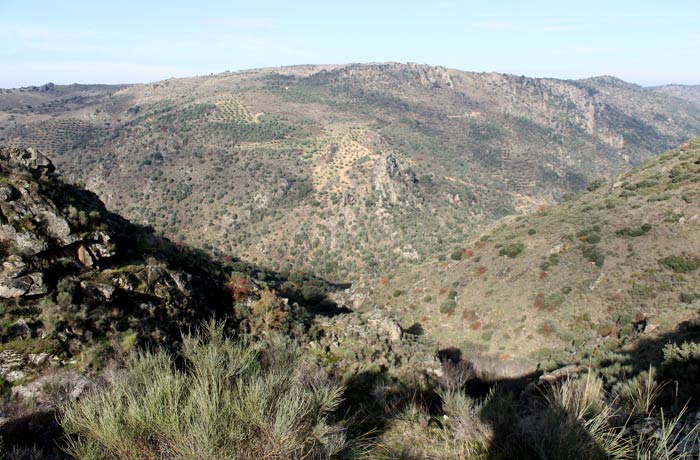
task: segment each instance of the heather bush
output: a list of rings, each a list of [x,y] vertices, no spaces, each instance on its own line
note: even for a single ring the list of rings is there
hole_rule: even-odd
[[[341,402],[342,388],[329,382],[324,374],[301,360],[299,350],[289,340],[277,339],[267,351],[262,346],[237,344],[224,337],[223,327],[211,323],[203,335],[183,337],[182,365],[164,351],[136,354],[110,385],[66,406],[60,422],[68,436],[66,451],[78,460],[117,459],[261,459],[333,459],[346,447],[343,427],[332,423],[329,416]]]

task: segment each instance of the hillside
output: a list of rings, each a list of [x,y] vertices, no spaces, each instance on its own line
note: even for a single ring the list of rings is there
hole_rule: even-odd
[[[534,210],[583,187],[593,178],[618,173],[700,132],[700,106],[608,77],[571,81],[464,72],[436,67],[387,63],[264,69],[122,87],[70,85],[4,90],[0,97],[0,138],[11,144],[35,145],[50,154],[70,181],[82,184],[133,221],[152,226],[174,240],[259,263],[280,271],[303,270],[337,281],[353,281],[363,274],[384,274],[403,264],[419,263],[461,241],[476,229],[512,212]]]
[[[326,301],[326,293],[334,287],[320,280],[295,274],[289,277],[230,258],[226,261],[213,260],[202,252],[157,236],[151,228],[132,223],[107,209],[95,194],[61,181],[51,161],[37,150],[0,147],[0,382],[26,383],[52,368],[75,368],[85,373],[96,371],[134,349],[160,347],[175,350],[179,345],[182,334],[214,317],[226,322],[229,334],[245,333],[252,337],[275,330],[293,337],[303,337],[316,314],[330,315],[341,310]]]
[[[456,345],[468,354],[485,352],[506,361],[571,362],[590,352],[615,348],[639,337],[648,339],[668,333],[684,322],[698,318],[700,271],[700,240],[698,230],[700,209],[700,140],[694,139],[610,181],[590,184],[589,190],[557,205],[544,207],[534,214],[505,217],[463,244],[451,246],[430,262],[407,268],[392,278],[379,278],[355,285],[351,296],[357,308],[375,308],[376,303],[406,324],[416,323],[445,346]]]
[[[696,104],[700,104],[700,85],[665,85],[663,86],[654,87],[653,89],[658,92],[671,95],[688,101]]]
[[[441,371],[435,344],[403,330],[397,322],[377,314],[354,313],[329,301],[326,294],[337,287],[300,273],[286,276],[233,259],[213,260],[204,253],[156,235],[152,228],[133,223],[106,208],[95,194],[62,181],[50,159],[37,150],[0,146],[0,441],[1,458],[69,458],[59,452],[66,442],[57,421],[61,406],[87,395],[91,389],[102,389],[131,369],[127,361],[142,352],[158,350],[168,357],[187,355],[185,336],[211,329],[214,320],[222,340],[240,339],[242,353],[266,350],[284,360],[285,353],[305,354],[305,365],[317,372],[318,378],[343,380],[350,394],[365,382],[409,377],[413,380],[436,378]],[[148,375],[149,381],[157,381],[163,374],[155,372]],[[352,383],[359,373],[365,378]]]

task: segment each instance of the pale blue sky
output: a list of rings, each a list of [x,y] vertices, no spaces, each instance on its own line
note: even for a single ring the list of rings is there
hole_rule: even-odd
[[[236,1],[172,1],[0,0],[0,88],[46,83],[128,83],[251,68],[299,64],[391,61],[424,63],[474,71],[495,71],[536,76],[575,78],[607,74],[645,85],[668,83],[700,84],[700,0],[584,0],[580,1],[518,0],[467,1],[443,0],[432,2],[407,0],[401,1],[361,0],[339,2],[258,0]]]

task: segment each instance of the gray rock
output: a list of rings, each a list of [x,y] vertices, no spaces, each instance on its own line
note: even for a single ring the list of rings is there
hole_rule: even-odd
[[[26,320],[22,318],[18,320],[10,327],[10,331],[13,337],[17,338],[26,339],[31,338],[32,334],[32,330],[29,326]]]
[[[11,382],[21,379],[26,374],[22,370],[26,364],[24,359],[20,354],[13,350],[5,350],[0,353],[0,376]]]
[[[16,298],[26,296],[42,295],[47,293],[49,289],[47,285],[44,282],[43,274],[39,272],[35,272],[30,274],[11,279],[0,279],[0,298]]]
[[[60,242],[64,245],[70,244],[72,242],[70,237],[71,229],[66,219],[51,210],[48,210],[42,214],[42,218],[47,234]]]
[[[28,362],[35,366],[39,366],[43,364],[49,360],[51,356],[50,354],[45,352],[40,352],[42,353],[34,353],[27,355]]]
[[[15,247],[19,250],[20,253],[27,255],[34,255],[47,249],[49,244],[43,239],[31,232],[25,231],[18,232],[12,225],[6,224],[0,226],[0,240],[9,241],[13,242]]]
[[[62,400],[75,400],[87,392],[93,386],[93,382],[84,376],[75,371],[64,371],[53,374],[45,375],[27,384],[14,387],[12,390],[12,395],[25,400],[32,400],[41,404],[49,404],[59,402],[54,399],[58,396]],[[47,389],[51,389],[52,392],[57,394],[51,394],[47,393]]]
[[[44,155],[34,148],[30,148],[24,149],[8,147],[0,147],[0,157],[3,157],[7,159],[11,162],[19,164],[34,172],[45,174],[51,173],[55,171],[55,167],[52,163],[49,158]]]
[[[8,185],[3,185],[5,186],[0,187],[0,201],[7,202],[11,201],[17,198],[18,194],[16,190],[12,187]]]

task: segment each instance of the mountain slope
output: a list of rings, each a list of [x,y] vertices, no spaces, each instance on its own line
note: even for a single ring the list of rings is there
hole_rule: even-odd
[[[658,92],[671,95],[688,101],[696,104],[700,104],[700,85],[664,85],[662,86],[654,87],[653,89]]]
[[[617,173],[700,132],[700,106],[613,79],[570,81],[463,72],[444,68],[390,63],[265,69],[123,87],[45,87],[0,93],[0,137],[11,143],[35,144],[48,150],[69,179],[82,183],[131,219],[152,226],[177,240],[238,256],[282,270],[304,270],[340,281],[357,279],[362,273],[384,274],[403,264],[420,262],[497,218],[519,210],[533,210],[582,187],[592,178]]]
[[[446,346],[457,344],[468,353],[483,351],[510,359],[556,360],[568,362],[579,353],[615,347],[636,338],[642,330],[651,335],[672,331],[679,323],[697,318],[700,276],[700,140],[694,139],[607,183],[591,184],[591,189],[567,201],[532,214],[504,218],[470,241],[440,255],[436,261],[405,269],[392,279],[376,279],[363,286],[355,285],[354,299],[367,299],[364,309],[378,304],[407,324],[415,322]]]

